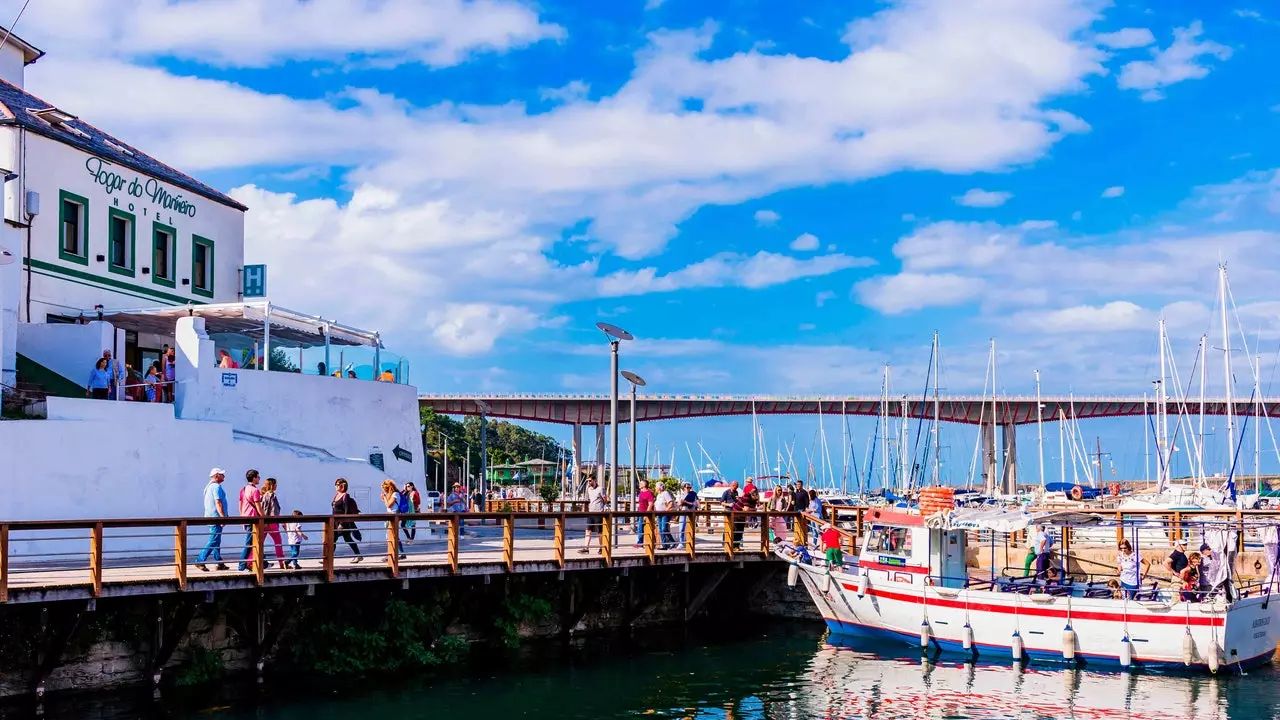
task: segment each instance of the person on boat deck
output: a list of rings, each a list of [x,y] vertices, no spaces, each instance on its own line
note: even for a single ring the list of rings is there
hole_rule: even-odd
[[[1046,526],[1039,526],[1037,530],[1036,543],[1033,547],[1036,553],[1036,577],[1040,579],[1044,579],[1051,560],[1051,549],[1053,542],[1053,537]]]
[[[1139,557],[1134,551],[1130,541],[1126,539],[1120,543],[1117,564],[1120,583],[1126,597],[1130,599],[1135,599],[1141,582],[1145,577],[1149,569],[1149,560]]]
[[[1189,560],[1186,553],[1187,547],[1187,540],[1180,538],[1174,542],[1174,549],[1165,561],[1164,565],[1165,569],[1169,572],[1175,584],[1181,584],[1181,573],[1189,565]]]
[[[1031,574],[1031,569],[1037,558],[1037,548],[1039,541],[1039,537],[1041,530],[1040,526],[1033,526],[1030,530],[1027,539],[1027,551],[1024,560],[1024,573],[1023,577],[1029,577]]]
[[[1050,566],[1046,571],[1043,579],[1046,586],[1060,586],[1065,584],[1065,583],[1058,568]]]
[[[826,563],[828,568],[834,567],[843,569],[843,559],[841,545],[841,535],[832,523],[825,523],[820,538],[825,554]]]
[[[1199,591],[1200,587],[1201,567],[1202,555],[1194,551],[1187,559],[1187,565],[1179,572],[1180,590],[1181,600],[1185,602],[1198,602],[1200,595]]]

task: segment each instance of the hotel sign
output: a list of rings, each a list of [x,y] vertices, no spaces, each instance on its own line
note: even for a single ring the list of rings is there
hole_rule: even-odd
[[[114,164],[92,155],[85,161],[86,170],[94,177],[95,182],[103,187],[109,196],[113,196],[117,193],[135,198],[149,198],[151,202],[161,208],[170,212],[191,217],[196,216],[196,206],[181,195],[170,193],[160,182],[153,178],[143,180],[136,174],[131,179],[116,171]],[[115,204],[119,204],[118,197]]]

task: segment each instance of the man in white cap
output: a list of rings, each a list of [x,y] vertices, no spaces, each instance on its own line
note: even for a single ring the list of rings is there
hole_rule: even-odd
[[[1189,560],[1186,553],[1187,549],[1187,542],[1185,538],[1178,538],[1174,543],[1174,549],[1166,559],[1164,566],[1171,576],[1172,587],[1181,588],[1182,582],[1180,575],[1182,571],[1189,565]]]
[[[204,517],[227,517],[228,502],[225,491],[221,485],[225,478],[225,472],[220,468],[216,467],[210,470],[210,479],[204,490]],[[223,527],[219,522],[208,525],[209,535],[207,543],[199,555],[195,566],[202,571],[209,571],[205,563],[211,556],[217,562],[216,569],[221,571],[230,569],[222,562],[221,553],[221,544]]]

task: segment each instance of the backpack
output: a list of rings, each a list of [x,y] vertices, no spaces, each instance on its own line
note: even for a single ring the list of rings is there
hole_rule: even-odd
[[[405,493],[401,492],[397,493],[398,497],[398,505],[397,512],[404,514],[408,514],[412,513],[412,506],[408,497]]]

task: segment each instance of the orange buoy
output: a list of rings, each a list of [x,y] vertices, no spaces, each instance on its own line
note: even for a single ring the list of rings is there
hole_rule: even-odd
[[[1083,500],[1083,494],[1082,490],[1080,486],[1077,485],[1072,487],[1070,494],[1072,499],[1078,501]]]

